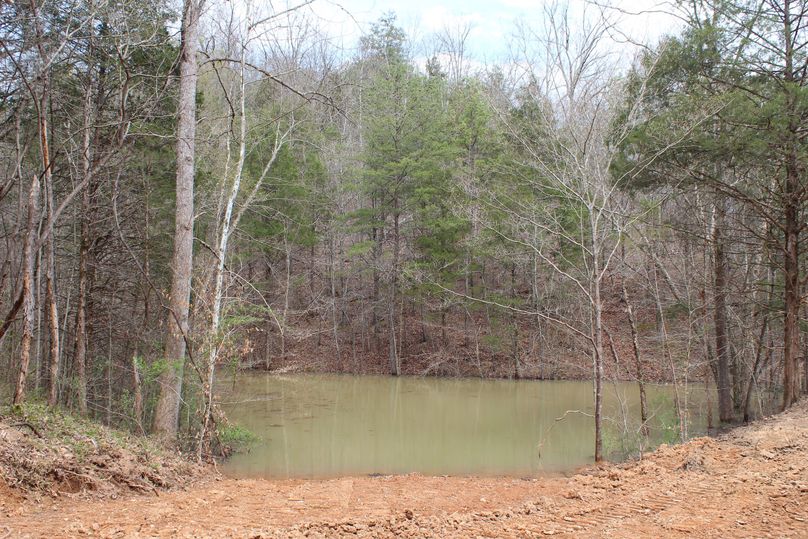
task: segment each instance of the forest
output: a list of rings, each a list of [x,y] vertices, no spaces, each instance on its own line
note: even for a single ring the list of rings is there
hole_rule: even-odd
[[[715,424],[747,420],[794,404],[808,389],[806,202],[808,198],[808,4],[803,0],[684,0],[669,7],[682,29],[655,42],[620,46],[619,12],[594,3],[543,3],[537,23],[516,25],[508,58],[485,65],[468,55],[470,27],[456,26],[426,37],[409,36],[392,12],[369,24],[354,47],[337,46],[317,17],[317,1],[295,3],[139,0],[15,0],[0,2],[0,363],[4,400],[15,405],[41,401],[122,429],[178,443],[203,458],[217,451],[226,420],[217,396],[220,375],[247,371],[369,374],[593,381],[595,460],[603,458],[601,427],[604,386],[616,380],[637,384],[644,426],[648,383],[705,384],[716,393]],[[677,390],[674,406],[683,441],[688,414]]]

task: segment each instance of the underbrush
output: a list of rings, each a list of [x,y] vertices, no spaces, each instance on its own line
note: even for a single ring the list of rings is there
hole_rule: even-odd
[[[115,497],[127,492],[155,492],[183,487],[203,477],[207,469],[189,461],[180,454],[166,450],[153,440],[103,426],[95,422],[38,404],[27,404],[20,407],[0,406],[0,477],[8,486],[29,494],[48,494],[79,493],[101,497]]]
[[[218,429],[218,439],[223,447],[223,456],[248,450],[249,446],[261,440],[255,433],[239,425],[229,424]]]

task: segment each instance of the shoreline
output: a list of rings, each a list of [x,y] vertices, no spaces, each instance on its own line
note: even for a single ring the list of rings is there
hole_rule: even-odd
[[[527,382],[583,382],[594,383],[593,378],[564,376],[554,377],[521,376],[517,377],[494,374],[481,376],[469,374],[454,375],[439,373],[420,374],[409,372],[404,372],[398,375],[382,372],[376,372],[345,370],[314,369],[308,370],[304,368],[298,369],[279,368],[274,370],[252,367],[244,367],[239,369],[238,374],[279,376],[290,375],[364,377],[414,378],[425,379],[463,380]],[[619,377],[604,377],[604,384],[618,383],[623,384],[638,384],[637,378]],[[642,383],[647,386],[671,386],[675,384],[674,380],[660,379],[650,379]],[[687,385],[706,385],[705,380],[690,378]],[[232,377],[232,372],[226,374]],[[231,380],[228,376],[225,380]]]
[[[803,401],[787,412],[724,432],[715,438],[703,437],[675,446],[664,445],[637,462],[588,466],[570,477],[524,478],[443,477],[414,475],[305,480],[228,479],[220,477],[159,495],[131,495],[111,500],[93,500],[65,497],[40,503],[6,504],[1,513],[11,536],[52,537],[226,537],[537,537],[556,535],[563,537],[714,537],[741,536],[804,537],[808,531],[808,402]]]

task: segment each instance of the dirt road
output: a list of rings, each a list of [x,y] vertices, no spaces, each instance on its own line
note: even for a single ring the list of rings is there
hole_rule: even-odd
[[[736,430],[718,439],[701,438],[678,447],[663,447],[640,462],[592,468],[570,478],[561,477],[533,479],[427,477],[420,476],[364,477],[314,481],[226,480],[212,481],[183,491],[110,500],[60,499],[38,503],[16,500],[11,492],[0,490],[0,537],[443,537],[745,537],[808,537],[808,402],[786,413]]]

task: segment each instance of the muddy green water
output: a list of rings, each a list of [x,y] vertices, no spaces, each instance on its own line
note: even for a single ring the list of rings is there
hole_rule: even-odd
[[[218,391],[229,419],[260,437],[245,453],[237,454],[223,465],[225,473],[239,477],[331,477],[366,474],[395,474],[415,472],[439,475],[536,475],[545,472],[566,472],[593,461],[594,430],[592,417],[593,399],[591,382],[529,381],[333,375],[273,375],[240,373],[236,379],[223,380]],[[639,421],[639,396],[636,384],[608,384],[603,408],[608,418],[604,440],[611,459],[623,458],[643,440],[637,433]],[[674,390],[669,386],[651,386],[647,389],[652,418],[652,443],[675,441],[679,433],[673,405]],[[689,436],[703,434],[706,424],[705,389],[692,386],[687,394]]]

